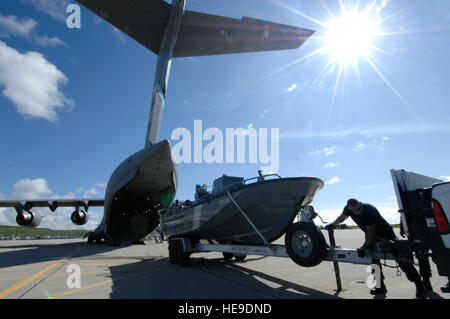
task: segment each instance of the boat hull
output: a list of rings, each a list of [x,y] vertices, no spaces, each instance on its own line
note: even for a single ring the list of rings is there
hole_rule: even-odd
[[[324,183],[320,179],[309,177],[283,178],[250,184],[236,190],[230,191],[230,195],[262,235],[269,242],[273,242],[284,234],[301,208],[311,203],[317,191],[323,187]],[[166,237],[186,237],[196,240],[204,239],[218,242],[224,244],[236,244],[259,245],[265,242],[247,220],[244,215],[231,199],[228,194],[224,193],[210,198],[187,208],[180,212],[173,213],[167,212],[161,215],[161,229]]]

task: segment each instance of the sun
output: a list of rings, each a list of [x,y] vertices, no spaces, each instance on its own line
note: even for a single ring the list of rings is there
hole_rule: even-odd
[[[374,41],[379,33],[377,23],[370,14],[369,12],[364,12],[360,13],[355,10],[351,12],[342,12],[342,16],[335,17],[328,23],[326,35],[323,37],[324,43],[323,50],[330,55],[331,62],[338,62],[343,65],[350,63],[355,64],[361,58],[367,58],[374,47]]]

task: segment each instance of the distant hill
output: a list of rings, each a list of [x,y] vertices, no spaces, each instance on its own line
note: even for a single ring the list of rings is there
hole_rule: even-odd
[[[29,228],[14,226],[0,226],[0,236],[5,236],[9,235],[22,236],[69,236],[83,237],[90,230],[56,230],[44,228]]]

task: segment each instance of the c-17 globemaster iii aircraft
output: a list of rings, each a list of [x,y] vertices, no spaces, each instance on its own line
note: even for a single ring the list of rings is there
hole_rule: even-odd
[[[94,232],[89,235],[88,241],[105,239],[110,245],[120,245],[122,241],[139,241],[156,228],[159,222],[158,210],[171,205],[177,191],[178,179],[177,166],[172,157],[169,140],[158,141],[164,107],[172,58],[278,50],[295,49],[301,46],[315,31],[246,17],[236,19],[185,10],[186,0],[174,0],[169,4],[161,0],[76,0],[81,4],[158,55],[149,120],[144,148],[123,161],[115,170],[109,180],[104,199],[34,200],[25,199],[4,201],[0,201],[0,207],[14,207],[17,213],[16,221],[19,225],[27,227],[37,227],[41,221],[41,216],[30,210],[35,207],[48,207],[53,212],[59,207],[76,207],[70,219],[77,225],[84,225],[88,219],[87,208],[95,206],[104,206],[104,215],[100,224]]]

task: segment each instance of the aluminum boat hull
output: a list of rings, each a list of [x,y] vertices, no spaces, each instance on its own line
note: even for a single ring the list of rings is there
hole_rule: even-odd
[[[310,177],[301,177],[299,178],[284,178],[264,181],[250,184],[229,192],[234,200],[266,240],[270,243],[282,236],[293,221],[300,209],[311,203],[318,190],[322,188],[324,184],[321,179]],[[166,237],[186,237],[195,240],[205,239],[225,244],[236,244],[259,245],[264,244],[264,241],[247,220],[244,215],[225,192],[194,204],[178,212],[168,210],[161,214],[161,230]]]

